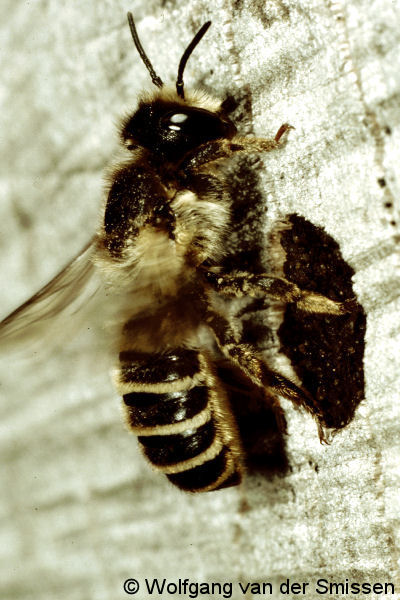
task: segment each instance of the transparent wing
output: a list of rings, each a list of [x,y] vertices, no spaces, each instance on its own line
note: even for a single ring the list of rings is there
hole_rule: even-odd
[[[101,286],[101,280],[92,261],[96,237],[93,237],[90,241],[81,251],[66,267],[38,292],[13,312],[0,323],[0,346],[6,347],[37,338],[43,338],[46,332],[60,316],[65,317],[75,313],[94,296]]]

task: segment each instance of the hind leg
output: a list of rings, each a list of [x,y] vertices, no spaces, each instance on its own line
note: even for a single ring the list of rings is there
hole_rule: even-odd
[[[295,405],[306,409],[317,419],[319,436],[322,443],[326,440],[319,420],[322,416],[316,401],[309,393],[281,374],[269,368],[265,361],[258,356],[257,349],[249,344],[241,343],[238,335],[225,317],[210,309],[207,314],[207,323],[212,330],[219,346],[224,355],[232,361],[258,386],[268,388],[276,399],[275,407],[278,424],[284,429],[286,423],[283,412],[276,397],[277,394],[292,401]]]

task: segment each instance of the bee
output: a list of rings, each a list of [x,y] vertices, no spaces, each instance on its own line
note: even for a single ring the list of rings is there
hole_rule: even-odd
[[[239,319],[225,307],[234,298],[273,299],[310,313],[344,315],[352,310],[355,301],[337,302],[315,292],[302,290],[295,283],[273,274],[223,269],[223,262],[231,228],[231,204],[224,165],[235,155],[275,151],[280,148],[291,125],[283,123],[272,140],[239,135],[223,102],[202,91],[185,91],[183,75],[189,57],[212,23],[205,22],[184,52],[179,64],[175,88],[166,86],[156,73],[140,42],[132,15],[128,12],[128,21],[134,43],[156,89],[153,93],[140,96],[137,109],[122,120],[120,135],[125,159],[113,168],[107,190],[104,212],[98,233],[81,254],[44,288],[2,322],[0,332],[3,338],[19,337],[28,328],[44,322],[66,308],[82,291],[95,270],[99,272],[108,290],[118,298],[119,321],[118,332],[119,358],[114,374],[116,388],[123,399],[128,425],[137,436],[144,454],[152,465],[180,489],[191,492],[205,492],[239,485],[244,473],[244,453],[237,423],[229,398],[229,386],[219,374],[218,365],[222,359],[228,362],[267,399],[272,397],[275,414],[281,429],[285,430],[285,420],[277,397],[282,396],[312,413],[318,422],[320,438],[324,439],[318,403],[307,391],[269,366],[255,345],[242,339]]]

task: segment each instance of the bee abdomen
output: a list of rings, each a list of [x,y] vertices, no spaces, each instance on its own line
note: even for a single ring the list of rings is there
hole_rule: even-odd
[[[117,378],[118,388],[122,392],[129,425],[137,435],[145,455],[154,466],[165,474],[172,483],[187,491],[207,491],[238,484],[241,477],[237,450],[235,446],[236,436],[229,431],[229,423],[220,424],[227,406],[218,406],[218,396],[223,395],[223,390],[216,391],[204,357],[194,350],[180,348],[161,354],[152,354],[133,351],[120,352],[120,365]]]
[[[180,488],[186,491],[208,491],[220,489],[237,485],[240,483],[242,478],[240,468],[234,468],[232,465],[232,459],[229,455],[228,449],[224,448],[216,457],[208,461],[189,470],[167,476],[169,480]]]
[[[130,425],[134,430],[138,429],[149,428],[153,431],[155,427],[169,426],[173,426],[192,419],[204,411],[208,408],[208,391],[206,386],[197,386],[188,390],[183,390],[179,392],[163,393],[144,393],[138,392],[125,394],[123,398],[128,411]],[[177,430],[181,429],[179,425],[175,426]]]
[[[214,452],[218,453],[221,448],[221,444],[215,435],[215,430],[213,420],[211,420],[197,428],[185,429],[182,433],[169,435],[138,436],[139,441],[143,447],[145,454],[150,461],[164,472],[173,472],[182,470],[186,470],[186,465],[198,462],[198,457],[203,463],[203,454],[208,453],[214,448]]]
[[[120,366],[117,385],[124,392],[136,391],[142,388],[144,391],[171,392],[176,390],[189,389],[201,374],[198,351],[183,349],[177,349],[169,353],[150,354],[131,350],[119,352]]]

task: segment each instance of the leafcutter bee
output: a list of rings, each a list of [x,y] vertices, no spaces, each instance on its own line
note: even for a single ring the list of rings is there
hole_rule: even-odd
[[[119,134],[126,156],[112,171],[107,191],[107,198],[98,234],[77,258],[42,290],[2,322],[0,332],[4,339],[18,336],[30,327],[48,320],[74,300],[95,270],[99,272],[108,290],[118,298],[119,316],[119,358],[114,377],[117,390],[122,395],[129,426],[137,435],[144,454],[156,469],[164,473],[173,484],[186,491],[203,492],[238,485],[244,473],[243,451],[238,425],[230,401],[228,383],[221,378],[218,367],[222,359],[230,364],[265,397],[272,397],[277,420],[283,430],[285,422],[278,400],[279,395],[310,411],[320,424],[318,403],[308,392],[269,366],[255,345],[242,339],[239,319],[224,309],[229,298],[271,298],[310,313],[343,315],[353,309],[354,301],[337,302],[317,293],[300,289],[295,283],[268,273],[252,273],[245,269],[225,270],[222,265],[231,226],[231,199],[227,191],[226,161],[238,154],[270,152],[279,149],[291,125],[281,124],[273,140],[239,135],[224,103],[199,90],[190,92],[184,89],[183,74],[188,58],[210,26],[210,21],[204,24],[187,47],[180,60],[175,88],[166,87],[155,71],[139,40],[132,15],[128,12],[128,20],[135,45],[156,89],[154,93],[142,95],[134,112],[123,119]]]

